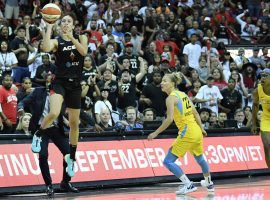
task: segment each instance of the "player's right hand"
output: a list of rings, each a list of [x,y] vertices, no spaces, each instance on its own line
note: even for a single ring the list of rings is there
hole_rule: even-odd
[[[203,129],[202,130],[203,137],[204,135],[206,137],[207,136],[207,132]]]
[[[251,131],[254,135],[257,135],[258,133],[257,126],[252,126]]]

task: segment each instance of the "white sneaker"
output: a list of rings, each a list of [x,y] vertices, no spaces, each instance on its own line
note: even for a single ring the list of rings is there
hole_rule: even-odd
[[[203,180],[201,180],[201,186],[207,188],[208,192],[214,192],[215,188],[214,190],[214,183],[211,181],[209,184],[207,181]]]
[[[196,188],[194,184],[192,183],[194,182],[191,182],[190,185],[184,185],[183,187],[179,187],[178,191],[175,192],[176,195],[181,195],[193,192],[197,190],[197,186]]]

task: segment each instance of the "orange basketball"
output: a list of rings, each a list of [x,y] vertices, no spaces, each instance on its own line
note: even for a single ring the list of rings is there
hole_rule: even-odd
[[[42,8],[41,13],[44,20],[49,23],[53,23],[60,18],[61,14],[61,10],[57,5],[53,3],[48,3],[50,4],[47,4]]]

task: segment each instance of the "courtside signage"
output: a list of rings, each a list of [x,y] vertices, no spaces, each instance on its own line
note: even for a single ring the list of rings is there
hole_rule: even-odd
[[[167,176],[172,174],[163,166],[163,160],[174,139],[157,139],[152,141],[142,140],[106,141],[84,142],[79,142],[76,158],[76,174],[72,181],[77,182],[83,182],[120,179],[139,178],[162,176]],[[205,156],[210,166],[212,172],[219,172],[258,169],[263,169],[267,168],[264,158],[263,146],[259,136],[234,136],[232,137],[210,137],[204,139]],[[39,185],[44,184],[38,164],[38,154],[33,154],[29,144],[2,144],[0,147],[0,187],[7,187],[33,185]],[[62,156],[56,147],[50,143],[49,154],[49,161],[50,171],[54,183],[59,183],[62,178]],[[188,154],[183,158],[179,159],[177,163],[187,174],[201,173],[200,168],[195,163],[194,157]]]

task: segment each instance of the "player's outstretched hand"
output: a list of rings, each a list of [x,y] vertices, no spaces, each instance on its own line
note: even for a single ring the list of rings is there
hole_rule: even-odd
[[[255,136],[256,134],[257,136],[258,132],[257,126],[252,126],[251,131]]]
[[[158,134],[156,132],[152,132],[154,133],[149,134],[147,139],[150,140],[152,140],[157,137]]]

